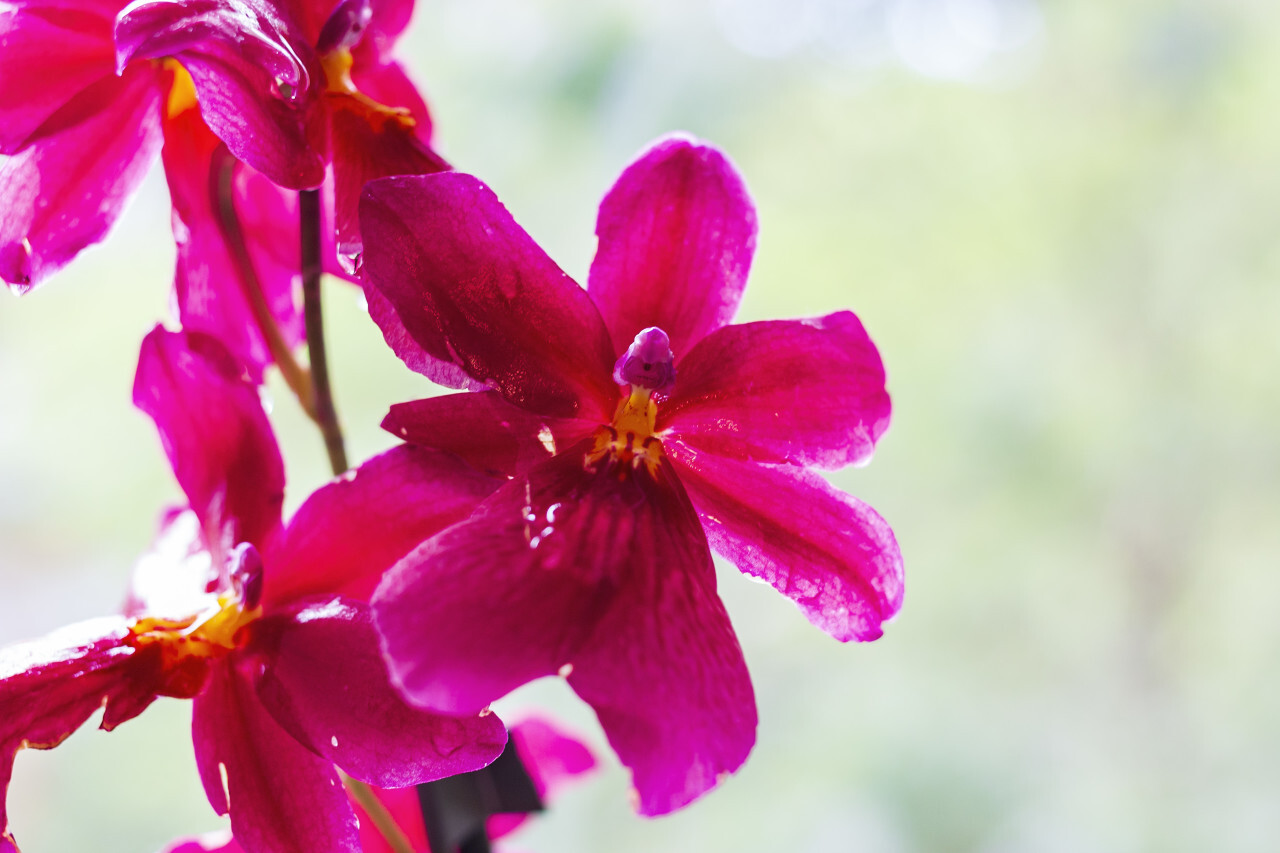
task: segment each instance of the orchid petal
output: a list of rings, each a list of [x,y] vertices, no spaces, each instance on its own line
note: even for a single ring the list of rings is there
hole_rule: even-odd
[[[269,567],[264,594],[267,603],[290,601],[305,595],[336,592],[366,600],[385,570],[427,538],[469,515],[502,481],[477,472],[453,456],[426,448],[406,445],[387,451],[313,493],[296,512],[267,561]]]
[[[36,286],[65,265],[84,248],[103,239],[143,179],[160,146],[159,97],[156,72],[150,67],[127,68],[123,76],[93,87],[94,97],[100,100],[101,108],[64,131],[44,137],[12,157],[0,156],[0,260],[0,276],[20,294]]]
[[[788,466],[778,467],[740,462],[697,451],[673,441],[667,446],[701,518],[713,548],[746,573],[763,580],[797,603],[808,620],[840,641],[877,639],[883,632],[882,624],[900,609],[903,598],[903,566],[899,549],[889,525],[868,505],[836,489],[815,473]]]
[[[193,108],[166,119],[163,158],[174,209],[173,226],[178,249],[175,285],[179,314],[185,330],[207,332],[222,341],[237,359],[249,367],[254,380],[260,382],[263,368],[275,362],[249,297],[262,298],[262,310],[279,330],[286,346],[294,346],[304,340],[303,315],[293,293],[299,283],[297,193],[279,188],[260,173],[234,159]],[[214,194],[219,169],[232,169],[229,179],[231,198],[245,244],[233,247],[228,243]],[[256,281],[246,282],[233,253],[245,252]]]
[[[728,323],[737,312],[756,245],[757,222],[754,206],[736,169],[720,150],[685,136],[671,136],[658,141],[625,170],[601,204],[596,229],[600,244],[590,271],[588,289],[611,332],[616,355],[624,351],[642,329],[657,326],[668,334],[678,359],[708,333]]]
[[[339,253],[346,257],[359,256],[363,250],[360,234],[358,207],[362,190],[368,181],[386,176],[428,174],[446,170],[451,167],[418,137],[411,119],[406,123],[401,116],[378,111],[363,100],[345,94],[329,94],[334,184],[334,215]]]
[[[316,95],[324,79],[317,58],[296,24],[276,4],[266,0],[138,0],[123,10],[116,22],[117,66],[122,68],[133,59],[175,57],[191,75],[205,121],[235,155],[282,186],[297,189],[317,186],[323,181],[325,164],[324,113]]]
[[[615,750],[634,772],[644,814],[664,813],[693,799],[741,764],[754,741],[755,705],[742,654],[716,591],[710,554],[695,513],[665,461],[653,479],[643,470],[625,478],[603,464],[595,473],[583,467],[589,439],[500,488],[471,518],[428,541],[387,573],[372,602],[393,677],[409,700],[424,707],[456,712],[478,709],[527,681],[560,671],[597,712]]]
[[[248,678],[230,664],[215,666],[205,690],[194,700],[192,729],[197,765],[209,802],[219,815],[230,812],[232,831],[245,850],[279,853],[311,853],[322,850],[360,853],[356,821],[333,765],[296,741],[280,727],[260,703]]]
[[[364,282],[364,292],[370,316],[379,328],[385,341],[392,350],[411,370],[425,376],[434,383],[450,388],[477,391],[486,389],[485,383],[472,379],[460,366],[444,358],[438,358],[426,351],[410,334],[401,321],[392,304],[377,287],[373,286],[366,278]]]
[[[569,685],[595,710],[611,746],[632,773],[641,815],[660,815],[678,809],[705,793],[741,766],[754,744],[757,719],[753,690],[739,643],[715,587],[715,576],[707,543],[683,490],[664,462],[665,506],[652,525],[637,531],[630,543],[632,562],[613,603],[570,664]],[[637,512],[635,520],[638,527],[646,520]]]
[[[216,339],[200,333],[170,333],[157,326],[144,340],[134,385],[134,404],[154,420],[175,475],[200,521],[216,567],[231,545],[248,541],[262,549],[279,525],[284,486],[283,461],[254,385],[243,379],[243,369]]]
[[[0,649],[0,843],[9,843],[6,800],[13,762],[18,750],[25,747],[47,749],[55,747],[80,727],[96,710],[119,700],[141,709],[154,698],[154,693],[134,697],[135,686],[126,675],[134,649],[125,642],[129,635],[128,624],[123,618],[113,617],[78,623],[35,641]]]
[[[404,440],[455,454],[476,469],[512,476],[523,472],[554,455],[556,448],[570,446],[591,433],[599,425],[588,421],[543,417],[513,405],[496,392],[481,392],[448,395],[393,405],[381,424],[383,428]]]
[[[471,175],[448,172],[435,175],[387,178],[369,183],[360,203],[361,225],[368,242],[364,258],[365,277],[387,297],[407,331],[430,356],[458,364],[474,379],[491,385],[513,403],[541,414],[563,417],[606,418],[616,404],[618,392],[610,377],[614,357],[607,330],[587,295],[566,276],[515,222],[490,189]]]
[[[38,133],[46,122],[69,106],[78,96],[102,80],[114,78],[113,11],[109,16],[97,14],[90,10],[31,3],[0,9],[0,81],[5,81],[0,87],[0,154],[12,154],[49,132]],[[54,121],[60,130],[67,126],[60,121]]]
[[[856,316],[847,311],[812,320],[762,322],[722,327],[706,337],[680,362],[678,380],[671,398],[660,409],[658,430],[667,429],[691,447],[742,460],[835,468],[869,461],[876,442],[889,425],[890,405],[881,358]]]
[[[494,714],[451,716],[410,708],[391,688],[367,605],[339,597],[290,612],[270,613],[254,626],[251,649],[261,655],[266,665],[256,684],[259,698],[278,723],[301,743],[357,779],[379,787],[404,787],[474,770],[491,763],[502,751],[508,739],[504,725]]]

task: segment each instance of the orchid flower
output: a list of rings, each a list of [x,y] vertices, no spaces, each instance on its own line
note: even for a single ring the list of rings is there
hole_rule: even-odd
[[[325,185],[324,267],[350,278],[350,257],[359,251],[355,203],[364,180],[382,175],[436,171],[448,167],[430,148],[431,125],[426,106],[389,51],[412,13],[412,2],[353,2],[248,6],[234,3],[136,4],[125,9],[122,0],[20,0],[0,12],[0,216],[0,276],[21,294],[46,280],[87,246],[103,239],[161,150],[174,207],[174,231],[178,249],[174,299],[183,328],[217,335],[255,376],[303,339],[303,322],[295,297],[299,279],[297,194],[282,188]],[[277,82],[278,73],[296,82]]]
[[[141,713],[158,695],[193,699],[193,740],[200,777],[214,811],[226,814],[245,851],[359,850],[357,822],[333,765],[358,780],[384,789],[407,786],[482,767],[501,753],[507,734],[496,716],[486,712],[456,716],[418,710],[407,705],[390,686],[365,596],[384,569],[425,536],[465,516],[496,484],[450,456],[423,448],[398,447],[312,494],[286,526],[281,523],[284,478],[281,457],[255,388],[216,339],[197,333],[171,333],[157,328],[144,341],[134,390],[135,404],[154,419],[188,506],[167,516],[156,550],[140,562],[124,614],[80,624],[38,641],[0,651],[0,831],[10,846],[4,802],[16,752],[23,747],[52,748],[103,707],[102,728],[109,730]]]
[[[396,405],[383,424],[395,434],[511,478],[466,520],[429,539],[389,570],[371,601],[395,684],[417,706],[458,713],[477,710],[523,683],[557,672],[595,710],[613,748],[631,770],[642,814],[662,814],[692,801],[742,764],[754,742],[757,710],[741,649],[717,592],[710,548],[795,601],[810,621],[841,641],[875,639],[902,604],[902,560],[891,529],[869,506],[832,487],[812,469],[867,463],[890,418],[882,359],[857,318],[846,310],[816,319],[730,324],[742,294],[756,241],[756,214],[740,177],[720,151],[686,137],[662,139],[626,169],[600,206],[599,245],[585,292],[553,263],[478,179],[461,173],[383,179],[367,186],[361,205],[367,295],[388,342],[408,365],[437,380],[484,390]]]
[[[381,176],[437,172],[450,167],[430,146],[431,126],[425,103],[390,52],[412,15],[412,0],[342,0],[338,3],[258,0],[136,0],[120,13],[115,32],[120,67],[136,59],[172,57],[190,72],[205,121],[236,156],[284,188],[320,187],[328,164],[332,172],[325,191],[332,204],[339,256],[351,264],[360,250],[357,215],[358,194],[366,181]]]
[[[565,788],[592,772],[596,766],[596,761],[586,744],[550,721],[532,716],[511,726],[510,735],[520,759],[529,773],[539,797],[544,803],[552,800]],[[400,830],[404,842],[417,853],[430,853],[418,794],[415,788],[375,789],[379,803]],[[166,848],[162,853],[240,853],[244,850],[231,833],[223,831],[181,840]],[[363,853],[396,853],[362,805],[353,799],[352,803],[360,819],[360,840]],[[498,814],[488,820],[487,835],[492,841],[510,836],[529,819],[530,815]]]

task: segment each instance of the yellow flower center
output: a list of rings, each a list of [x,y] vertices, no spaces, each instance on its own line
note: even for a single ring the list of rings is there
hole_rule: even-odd
[[[655,475],[664,455],[662,443],[655,435],[657,404],[652,398],[652,390],[639,385],[633,385],[628,396],[619,403],[612,422],[597,429],[594,435],[594,444],[586,459],[586,467],[594,472],[600,463],[607,460],[618,463],[619,478],[623,478],[632,470],[637,470],[643,465],[651,476]]]
[[[245,609],[237,595],[221,595],[215,605],[195,615],[177,620],[160,617],[147,617],[136,620],[130,627],[130,636],[127,641],[141,653],[157,654],[161,686],[157,693],[185,698],[196,695],[203,685],[208,665],[237,648],[239,630],[261,616],[262,608]]]
[[[407,108],[386,106],[361,93],[355,85],[350,73],[354,63],[353,55],[347,47],[337,47],[321,55],[320,62],[325,75],[326,85],[326,94],[351,98],[364,109],[359,110],[379,129],[387,121],[395,121],[406,129],[412,128],[417,124]]]

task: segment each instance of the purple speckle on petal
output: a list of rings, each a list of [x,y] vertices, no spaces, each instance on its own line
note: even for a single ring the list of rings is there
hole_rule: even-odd
[[[670,387],[675,381],[674,355],[671,350],[669,337],[661,328],[649,327],[639,332],[627,350],[615,364],[613,377],[617,383],[643,387],[656,391]]]

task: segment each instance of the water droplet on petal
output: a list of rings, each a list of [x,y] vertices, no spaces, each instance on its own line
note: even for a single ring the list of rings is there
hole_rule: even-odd
[[[20,294],[30,289],[32,278],[32,248],[28,239],[24,238],[20,241],[10,243],[0,248],[0,277],[10,284]]]
[[[270,89],[272,95],[278,99],[282,100],[289,104],[294,104],[300,99],[300,90],[295,81],[289,79],[282,75],[277,75],[273,80]]]
[[[572,674],[574,667],[572,663],[566,663],[559,668],[558,675],[563,678],[567,678]]]

